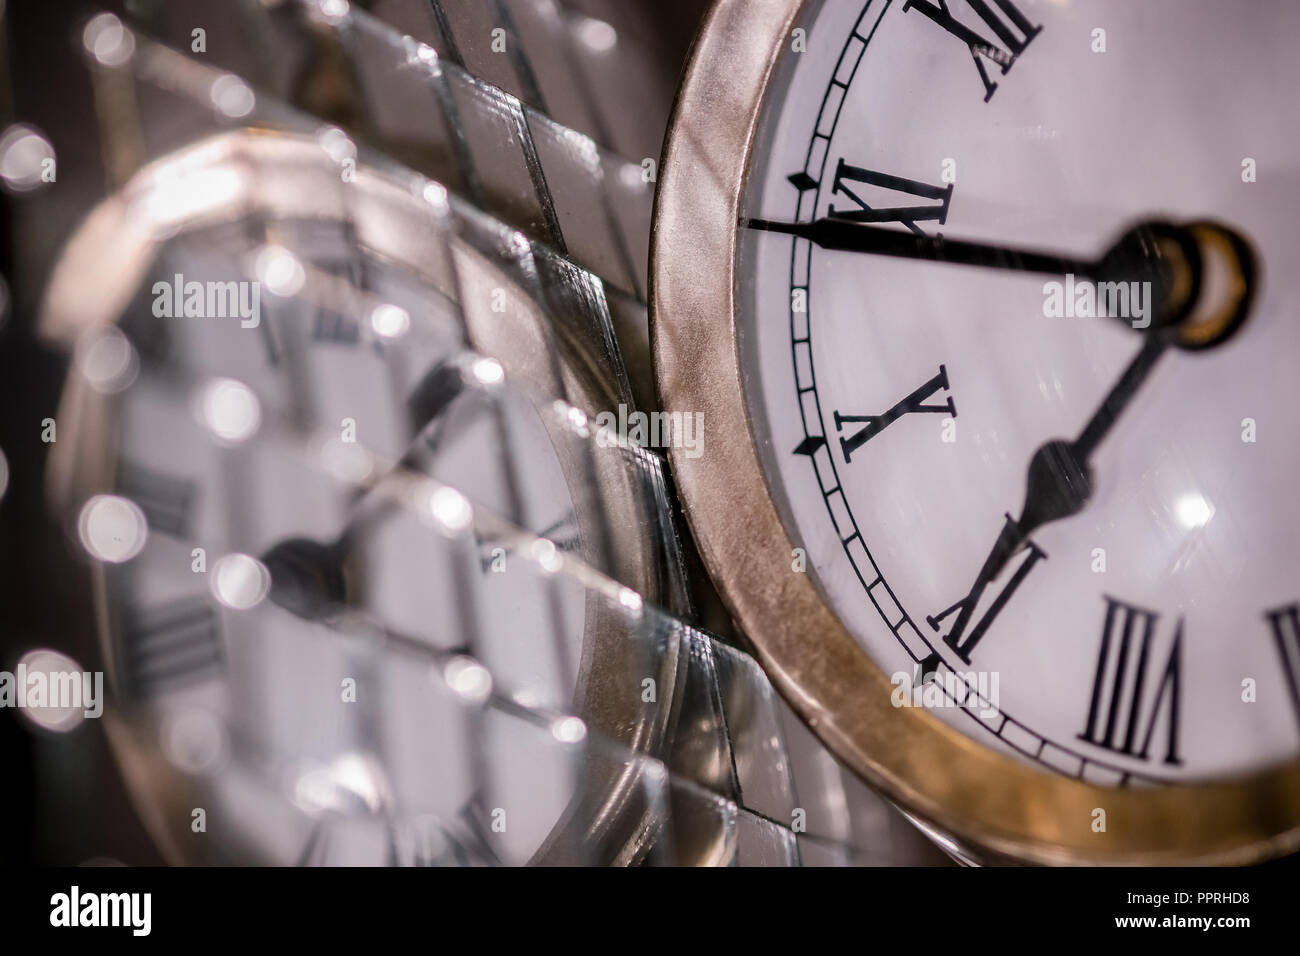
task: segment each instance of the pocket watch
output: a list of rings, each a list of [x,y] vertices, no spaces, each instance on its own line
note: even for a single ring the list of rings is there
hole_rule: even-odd
[[[685,76],[666,149],[652,241],[651,312],[658,387],[666,410],[704,413],[710,439],[700,457],[671,457],[692,530],[707,566],[774,683],[823,741],[865,779],[956,848],[980,860],[1046,863],[1245,863],[1288,852],[1300,843],[1300,520],[1293,479],[1300,456],[1300,398],[1289,370],[1300,352],[1295,219],[1300,142],[1284,122],[1300,68],[1289,49],[1300,36],[1300,9],[1284,3],[1033,3],[1028,0],[720,0],[710,13]]]

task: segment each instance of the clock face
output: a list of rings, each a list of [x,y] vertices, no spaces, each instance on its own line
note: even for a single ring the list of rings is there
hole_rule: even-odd
[[[86,320],[69,302],[108,241],[125,235],[120,261],[143,263],[130,290],[112,324],[91,323],[77,338],[69,402],[81,411],[66,447],[80,448],[74,481],[98,492],[78,505],[78,542],[100,570],[97,607],[106,658],[125,730],[113,738],[128,770],[148,763],[159,770],[133,779],[177,857],[210,862],[365,864],[522,863],[565,843],[568,823],[587,726],[642,727],[586,685],[589,667],[630,667],[627,606],[594,600],[578,576],[564,573],[566,552],[601,561],[629,560],[647,540],[629,532],[602,550],[589,546],[571,469],[578,431],[557,426],[567,407],[508,377],[504,364],[469,351],[474,307],[463,308],[462,282],[486,282],[514,312],[490,311],[521,344],[546,348],[501,264],[473,244],[482,237],[454,217],[441,191],[400,189],[366,168],[355,184],[351,220],[283,215],[179,227],[158,215],[189,211],[145,173],[89,217],[51,281],[49,313]],[[333,186],[312,139],[290,136],[275,144],[307,196]],[[220,143],[160,161],[160,168],[187,170],[186,156],[221,155]],[[145,258],[131,244],[164,221],[169,226]],[[230,180],[229,167],[214,165],[189,173],[201,184]],[[420,251],[363,244],[361,236],[406,239]],[[418,226],[443,213],[461,232]],[[190,827],[194,807],[205,810],[207,830]],[[588,482],[617,481],[591,464]],[[629,511],[647,502],[627,494]]]
[[[527,860],[552,830],[568,799],[565,762],[540,745],[544,732],[464,706],[488,677],[523,701],[563,711],[571,705],[584,627],[584,591],[568,580],[543,581],[497,542],[456,540],[380,492],[359,492],[367,468],[403,459],[451,488],[472,489],[474,505],[511,511],[497,455],[504,451],[529,472],[515,505],[523,521],[563,542],[576,531],[572,501],[542,422],[527,402],[504,399],[493,414],[454,367],[463,347],[456,305],[395,267],[372,261],[350,244],[343,224],[279,223],[281,245],[261,250],[264,297],[256,328],[234,319],[159,317],[147,295],[121,319],[121,332],[141,354],[139,373],[115,398],[118,435],[116,493],[83,509],[83,542],[93,556],[114,545],[113,528],[138,541],[138,554],[106,568],[113,649],[121,691],[178,773],[197,781],[214,821],[237,821],[238,833],[221,824],[223,853],[279,864],[421,864]],[[166,246],[148,281],[239,275],[247,231],[242,225],[187,235]],[[277,276],[306,268],[355,280],[363,270],[370,308],[273,294]],[[557,641],[504,642],[532,620],[548,620]],[[498,833],[470,810],[484,800],[510,824]],[[432,516],[469,502],[452,490],[429,502]],[[139,509],[112,523],[114,506]],[[463,701],[442,686],[471,690]]]
[[[1295,263],[1300,145],[1288,100],[1300,82],[1300,6],[1263,2],[1044,3],[1027,0],[834,0],[808,9],[782,55],[763,111],[741,207],[737,320],[745,398],[769,484],[822,595],[882,671],[895,677],[895,705],[920,704],[979,743],[1066,775],[1107,786],[1221,778],[1293,759],[1300,748],[1300,496],[1300,392],[1293,369],[1300,348]],[[824,217],[919,236],[1050,251],[1090,263],[1138,221],[1218,221],[1247,240],[1257,263],[1250,314],[1234,336],[1202,351],[1174,348],[1145,364],[1142,289],[1100,306],[1085,278],[825,248],[806,237],[744,227],[743,219],[805,224]],[[1031,459],[1066,483],[1061,466],[1035,454],[1046,442],[1079,440],[1131,362],[1143,373],[1086,458],[1089,489],[1067,512],[1037,523],[1025,519]],[[1209,255],[1204,288],[1227,282]]]

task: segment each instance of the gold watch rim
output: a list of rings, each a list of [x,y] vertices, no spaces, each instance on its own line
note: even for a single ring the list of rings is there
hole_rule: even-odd
[[[811,0],[716,0],[699,33],[677,98],[662,161],[652,229],[649,297],[652,347],[661,405],[666,412],[702,412],[712,440],[695,459],[676,448],[670,450],[675,479],[696,544],[730,611],[751,639],[756,655],[776,687],[825,744],[860,776],[922,821],[992,859],[1044,864],[1247,864],[1300,849],[1300,759],[1229,780],[1136,789],[1103,788],[1032,767],[980,745],[922,710],[890,705],[891,684],[826,603],[811,576],[791,571],[792,542],[766,480],[743,392],[737,335],[735,266],[738,217],[758,120],[784,41]],[[1105,809],[1105,832],[1093,832],[1094,809]]]

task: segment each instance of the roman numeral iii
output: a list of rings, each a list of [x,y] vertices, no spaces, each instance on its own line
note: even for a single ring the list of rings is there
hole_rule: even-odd
[[[1151,743],[1163,710],[1167,711],[1164,764],[1179,765],[1183,762],[1178,754],[1178,734],[1180,703],[1182,620],[1177,623],[1169,653],[1154,685],[1148,675],[1153,653],[1159,614],[1106,597],[1107,605],[1092,693],[1084,732],[1078,735],[1079,739],[1123,755],[1148,760]]]
[[[953,16],[949,6],[960,0],[906,0],[903,9],[904,13],[914,10],[922,14],[967,46],[976,66],[985,89],[984,101],[988,103],[999,85],[990,78],[982,57],[996,64],[1004,76],[1009,71],[1016,60],[1043,28],[1031,23],[1011,0],[991,0],[996,9],[991,8],[989,0],[964,0],[970,8],[996,36],[1003,46],[988,40]]]
[[[120,493],[134,501],[142,510],[151,529],[178,538],[188,537],[191,515],[197,491],[195,482],[154,471],[128,461],[122,461],[119,468],[118,488]]]
[[[147,609],[134,609],[126,613],[123,631],[123,669],[128,686],[134,694],[147,698],[168,690],[206,679],[221,668],[224,658],[217,612],[203,597],[191,597]]]

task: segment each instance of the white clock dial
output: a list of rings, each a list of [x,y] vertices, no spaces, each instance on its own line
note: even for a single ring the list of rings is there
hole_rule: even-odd
[[[828,249],[804,237],[740,227],[738,321],[748,407],[773,491],[827,601],[885,673],[909,675],[927,658],[942,688],[960,673],[983,694],[967,707],[935,706],[934,713],[977,741],[1062,773],[1105,785],[1225,777],[1294,758],[1300,748],[1300,502],[1294,483],[1300,456],[1296,242],[1300,138],[1287,117],[1300,69],[1289,46],[1300,33],[1300,8],[1278,3],[1097,2],[1084,5],[1002,0],[832,0],[805,15],[806,53],[787,48],[763,114],[742,206],[744,218],[800,224],[831,216],[902,233],[1055,251],[1090,262],[1139,221],[1219,221],[1248,240],[1261,271],[1250,280],[1255,301],[1241,330],[1212,349],[1168,348],[1106,430],[1088,459],[1093,484],[1076,513],[1036,525],[985,581],[981,570],[1026,503],[1028,465],[1044,442],[1076,439],[1144,344],[1139,297],[1129,323],[1090,315],[1080,278]],[[1073,317],[1056,316],[1055,292],[1067,297]],[[1219,286],[1211,262],[1205,289]]]

